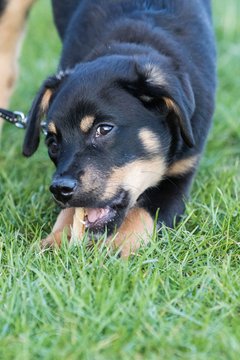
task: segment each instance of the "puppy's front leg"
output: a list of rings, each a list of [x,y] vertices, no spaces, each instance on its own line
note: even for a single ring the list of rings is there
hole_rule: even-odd
[[[114,248],[121,248],[121,257],[126,258],[130,255],[135,253],[139,249],[141,245],[145,245],[148,243],[151,236],[153,232],[154,224],[153,218],[149,214],[147,211],[142,208],[132,208],[129,212],[119,230],[116,236],[109,239],[109,243],[114,246]]]
[[[58,216],[57,220],[54,226],[51,234],[46,238],[42,240],[41,244],[42,248],[45,248],[55,246],[55,245],[60,246],[61,244],[63,234],[65,233],[70,240],[71,232],[71,227],[73,224],[73,217],[75,212],[75,208],[68,208],[63,210],[62,210]]]

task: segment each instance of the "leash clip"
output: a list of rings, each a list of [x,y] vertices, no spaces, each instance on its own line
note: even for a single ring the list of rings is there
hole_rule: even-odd
[[[48,132],[47,129],[47,125],[46,121],[42,121],[41,124],[40,123],[42,133],[46,136]]]
[[[11,111],[4,109],[0,108],[0,118],[1,118],[10,123],[14,125],[19,128],[25,129],[27,124],[27,119],[23,113],[19,111]]]
[[[15,117],[14,125],[19,128],[24,129],[26,128],[27,122],[27,118],[24,114],[23,112],[17,111],[12,112],[14,113]]]
[[[14,125],[18,128],[22,129],[26,129],[28,119],[23,112],[19,111],[11,111],[4,109],[0,108],[0,118],[1,118],[10,123]],[[47,133],[47,126],[45,121],[44,121],[40,124],[43,134],[46,135]]]

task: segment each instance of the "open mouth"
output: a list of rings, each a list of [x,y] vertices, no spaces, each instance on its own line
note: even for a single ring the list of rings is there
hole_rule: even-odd
[[[103,207],[94,208],[90,207],[85,207],[84,209],[85,213],[84,222],[85,227],[94,233],[99,233],[103,232],[107,227],[108,234],[112,233],[116,227],[119,227],[124,218],[125,215],[128,208],[129,201],[128,198],[128,194],[122,190],[111,203]]]
[[[84,221],[85,223],[85,227],[89,229],[96,230],[103,228],[106,225],[114,221],[117,214],[116,210],[110,207],[105,207],[107,208],[85,208],[85,217]]]
[[[71,199],[71,201],[64,203],[60,202],[55,197],[55,201],[63,208],[83,208],[85,213],[84,217],[80,221],[86,229],[88,229],[93,233],[97,234],[102,233],[107,229],[108,234],[111,234],[114,230],[120,226],[128,209],[129,205],[129,196],[127,192],[122,190],[107,204],[98,202],[98,207],[90,207],[95,202],[91,201],[84,202],[86,201],[79,201],[79,199]]]

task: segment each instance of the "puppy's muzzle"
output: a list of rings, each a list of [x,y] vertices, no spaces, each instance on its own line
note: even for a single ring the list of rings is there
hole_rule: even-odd
[[[69,201],[72,197],[74,193],[77,186],[77,181],[74,179],[70,177],[58,177],[53,180],[51,186],[50,185],[50,190],[56,200],[64,204]]]

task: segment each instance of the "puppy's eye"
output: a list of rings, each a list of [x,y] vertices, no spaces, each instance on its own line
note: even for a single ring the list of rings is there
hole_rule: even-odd
[[[54,157],[58,154],[59,148],[59,146],[57,142],[54,138],[50,138],[46,140],[46,145],[48,146],[48,150],[50,157]]]
[[[99,137],[107,135],[113,128],[113,126],[112,125],[108,125],[104,124],[99,126],[98,127],[96,131],[95,137]]]

